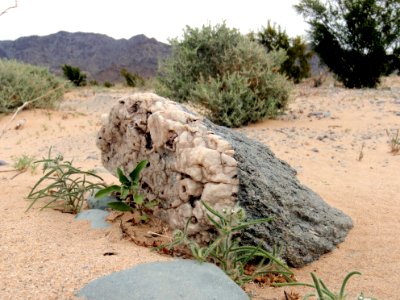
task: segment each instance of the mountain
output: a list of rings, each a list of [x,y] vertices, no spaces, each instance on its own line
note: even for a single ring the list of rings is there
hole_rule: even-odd
[[[80,68],[83,72],[87,74],[89,80],[93,79],[102,82],[106,81],[115,82],[123,80],[120,74],[120,70],[124,68],[131,72],[136,72],[145,77],[149,77],[156,74],[158,60],[170,55],[170,45],[159,42],[153,38],[148,38],[144,35],[137,35],[129,39],[114,39],[105,35],[99,34],[78,32],[72,33],[62,31],[57,33],[46,36],[33,36],[23,37],[13,41],[0,41],[0,58],[14,59],[36,65],[47,66],[53,72],[57,74],[62,74],[62,65],[67,64]]]

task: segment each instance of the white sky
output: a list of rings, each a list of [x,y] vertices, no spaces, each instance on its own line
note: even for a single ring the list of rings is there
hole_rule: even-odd
[[[144,34],[149,37],[153,37],[162,42],[167,42],[167,38],[181,37],[183,28],[187,25],[194,27],[200,27],[204,24],[217,24],[225,20],[228,26],[238,28],[243,33],[260,30],[262,26],[266,26],[269,19],[284,28],[290,36],[301,35],[305,36],[307,27],[301,16],[297,15],[292,6],[300,1],[292,0],[247,0],[243,1],[233,0],[139,0],[113,0],[109,1],[99,0],[18,0],[18,8],[10,10],[0,17],[0,40],[13,40],[23,36],[34,35],[47,35],[62,30],[72,32],[78,31],[100,33],[116,38],[129,38],[138,34]],[[15,3],[11,0],[0,0],[0,12]]]

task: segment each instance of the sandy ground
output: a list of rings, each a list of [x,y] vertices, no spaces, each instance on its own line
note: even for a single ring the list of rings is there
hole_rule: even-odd
[[[399,299],[400,263],[400,156],[389,153],[388,139],[385,130],[400,130],[400,77],[385,78],[384,84],[377,90],[350,90],[334,87],[311,88],[309,83],[295,88],[289,111],[277,120],[266,121],[240,129],[251,137],[267,144],[281,159],[285,160],[297,170],[299,180],[318,193],[330,204],[342,210],[353,218],[354,226],[345,241],[332,252],[325,255],[318,261],[301,269],[294,270],[299,281],[311,282],[309,272],[317,272],[331,288],[338,289],[343,278],[349,271],[358,270],[364,275],[352,279],[348,287],[350,299],[354,299],[359,292],[382,299]],[[91,280],[144,262],[161,261],[171,259],[121,239],[116,230],[92,230],[86,222],[75,222],[72,215],[50,210],[39,211],[37,207],[25,213],[28,203],[25,197],[42,173],[40,169],[34,174],[26,172],[14,178],[15,172],[2,172],[13,168],[9,165],[0,167],[0,299],[74,299],[74,293]],[[100,118],[125,91],[118,90],[113,92],[95,91],[82,89],[67,94],[60,110],[54,111],[35,110],[21,112],[0,141],[0,159],[12,164],[13,158],[26,154],[41,158],[46,156],[50,146],[83,169],[95,169],[108,182],[115,180],[101,165],[99,152],[95,145],[95,138],[100,125]],[[255,300],[282,299],[284,288],[259,287],[251,283],[246,288]],[[9,121],[10,116],[0,116],[0,130]],[[27,121],[19,131],[14,129],[15,124],[22,119]],[[309,290],[295,288],[302,294]],[[103,256],[107,252],[116,252],[111,256]]]

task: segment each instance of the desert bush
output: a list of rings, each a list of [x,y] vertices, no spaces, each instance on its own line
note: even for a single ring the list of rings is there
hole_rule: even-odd
[[[0,113],[12,111],[24,104],[25,102],[38,99],[28,105],[29,107],[38,108],[54,108],[56,105],[62,98],[64,91],[64,84],[61,79],[49,73],[48,69],[27,64],[13,60],[0,60]]]
[[[274,218],[265,218],[246,221],[246,215],[244,210],[238,206],[230,211],[218,212],[206,203],[201,202],[207,211],[207,216],[217,232],[208,246],[201,246],[193,239],[189,237],[187,231],[191,218],[188,219],[184,230],[174,230],[172,241],[167,245],[161,245],[155,249],[161,250],[166,248],[170,251],[179,246],[186,246],[190,251],[194,258],[202,262],[208,261],[217,265],[240,286],[261,276],[268,274],[274,274],[282,276],[288,281],[292,281],[291,277],[293,273],[279,256],[278,252],[271,253],[267,251],[260,246],[254,246],[240,245],[240,239],[238,235],[242,231],[250,226],[271,221]],[[247,268],[256,262],[258,263],[250,273]]]
[[[265,47],[266,47],[267,51],[282,49],[286,51],[287,57],[283,62],[281,66],[280,71],[288,76],[294,83],[298,83],[303,79],[309,77],[310,73],[310,60],[312,56],[312,52],[308,50],[307,46],[300,36],[291,39],[284,30],[281,30],[280,26],[271,25],[269,21],[267,27],[262,29],[257,35],[257,41]]]
[[[311,28],[310,33],[314,51],[318,53],[321,59],[345,86],[351,88],[376,87],[380,80],[381,75],[389,74],[399,68],[400,56],[400,2],[396,0],[346,0],[342,1],[338,0],[325,1],[315,0],[303,0],[295,7],[299,13],[303,15]]]
[[[317,297],[317,300],[347,300],[346,287],[348,282],[351,277],[355,275],[360,275],[362,274],[356,271],[348,273],[345,277],[342,282],[341,287],[339,292],[334,292],[327,287],[323,280],[313,273],[310,273],[314,284],[302,283],[298,282],[280,283],[276,283],[272,286],[302,286],[309,287],[315,289],[315,293],[311,293],[306,295],[302,300],[306,300],[312,297]],[[357,300],[378,300],[370,297],[365,297],[362,292],[357,298]]]
[[[127,70],[123,68],[124,69],[121,69],[120,73],[124,78],[126,82],[127,85],[131,87],[140,87],[144,86],[145,82],[144,78],[137,73],[131,73]]]
[[[86,86],[87,83],[86,78],[87,78],[86,74],[82,73],[80,69],[81,68],[71,66],[66,64],[64,64],[62,68],[64,76],[69,80],[76,86]]]
[[[142,160],[137,165],[127,176],[124,173],[121,168],[117,168],[117,174],[121,185],[114,185],[108,186],[96,192],[95,198],[98,199],[111,195],[115,197],[117,201],[108,203],[109,207],[115,210],[122,211],[139,212],[141,221],[145,222],[148,220],[148,216],[146,212],[150,211],[160,202],[157,200],[149,201],[142,195],[138,193],[139,185],[140,173],[148,164],[148,160]]]
[[[278,73],[279,67],[285,59],[285,53],[273,51],[267,54],[262,46],[239,33],[236,29],[231,29],[224,24],[213,26],[204,26],[200,29],[187,27],[182,41],[172,40],[172,56],[160,64],[156,92],[179,102],[191,101],[203,105],[209,112],[208,117],[215,123],[231,127],[238,127],[265,118],[273,116],[286,107],[290,89],[290,85],[284,76]]]
[[[29,210],[38,200],[43,199],[47,201],[40,209],[53,208],[60,209],[64,212],[73,213],[79,213],[82,207],[88,194],[100,189],[104,187],[102,178],[91,171],[85,171],[73,166],[71,161],[64,161],[62,154],[52,157],[50,148],[47,158],[35,162],[35,164],[42,164],[43,168],[43,175],[35,184],[26,198],[32,201],[27,210]]]
[[[103,84],[104,87],[109,88],[113,87],[114,85],[114,84],[108,81],[105,81]]]

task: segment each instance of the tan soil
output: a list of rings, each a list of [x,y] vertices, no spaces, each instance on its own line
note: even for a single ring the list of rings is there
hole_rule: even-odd
[[[318,261],[295,271],[298,281],[311,282],[309,272],[317,272],[332,289],[338,289],[343,278],[349,271],[358,270],[364,275],[352,279],[348,287],[350,299],[355,299],[358,292],[363,291],[365,295],[372,295],[380,299],[400,299],[398,292],[400,261],[400,156],[391,154],[385,129],[396,130],[400,128],[400,77],[386,78],[380,90],[350,90],[334,87],[311,88],[309,82],[295,88],[289,112],[278,120],[265,121],[239,130],[267,144],[277,155],[297,169],[299,180],[318,193],[330,204],[342,210],[353,218],[354,226],[344,243],[332,252],[325,255]],[[28,203],[25,198],[33,184],[40,178],[41,170],[32,175],[29,171],[12,178],[16,172],[2,172],[13,168],[9,165],[0,167],[0,299],[74,299],[74,293],[95,278],[145,262],[171,260],[122,238],[117,224],[110,230],[94,230],[84,221],[73,221],[74,216],[51,210],[40,211],[37,207],[25,213]],[[12,163],[12,158],[26,154],[41,158],[46,156],[50,146],[83,169],[94,169],[109,183],[116,181],[101,165],[99,152],[95,145],[95,137],[100,125],[100,114],[106,113],[117,98],[127,92],[122,90],[105,92],[81,89],[67,94],[60,110],[56,111],[35,110],[21,112],[0,141],[0,159]],[[250,283],[245,289],[256,299],[282,299],[285,288],[260,287]],[[0,130],[7,123],[11,116],[1,115],[0,120]],[[26,119],[25,125],[18,131],[13,128],[20,119]],[[302,294],[310,290],[295,288]],[[319,111],[326,115],[310,115]],[[363,156],[359,162],[361,148]],[[112,252],[116,255],[103,255]]]

